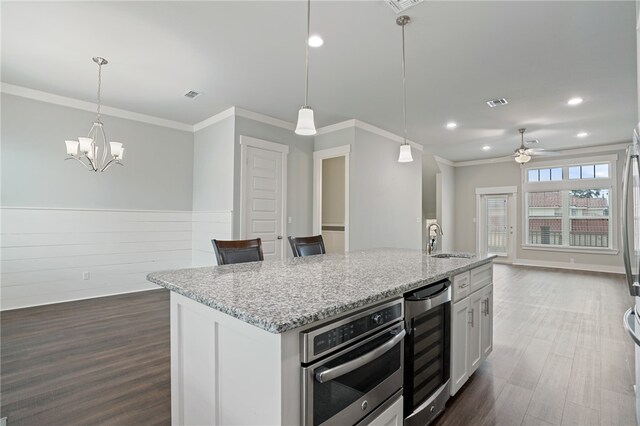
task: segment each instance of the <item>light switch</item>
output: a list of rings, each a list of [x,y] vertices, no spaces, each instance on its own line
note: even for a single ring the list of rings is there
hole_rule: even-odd
[[[83,280],[90,280],[90,272],[88,271],[84,271],[83,274]]]
[[[292,217],[288,217],[288,221],[287,222],[288,224],[292,224],[293,220],[292,222]]]

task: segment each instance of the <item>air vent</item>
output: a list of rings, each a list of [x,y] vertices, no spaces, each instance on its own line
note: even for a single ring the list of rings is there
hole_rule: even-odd
[[[490,106],[488,107],[492,107],[500,106],[508,104],[508,101],[504,98],[501,98],[492,100],[485,102]]]
[[[186,97],[192,99],[194,99],[200,96],[201,94],[201,93],[194,91],[189,91],[183,95]]]
[[[416,5],[420,3],[425,0],[384,0],[396,13],[400,13],[405,11],[411,7]]]

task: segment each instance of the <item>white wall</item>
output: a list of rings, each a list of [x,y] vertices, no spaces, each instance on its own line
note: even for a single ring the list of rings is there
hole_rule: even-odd
[[[455,167],[455,200],[456,212],[455,219],[456,231],[455,250],[476,252],[476,225],[475,221],[476,205],[475,188],[503,186],[517,186],[516,203],[517,207],[516,222],[516,249],[514,263],[521,264],[604,271],[609,272],[622,272],[623,261],[620,238],[618,238],[619,252],[615,254],[590,254],[575,252],[542,251],[522,248],[524,236],[523,230],[525,225],[523,213],[521,168],[514,162],[500,162],[496,163],[459,167]],[[613,212],[615,227],[612,232],[617,236],[622,234],[618,218],[620,214],[619,209],[621,197],[621,183],[624,164],[624,151],[613,151],[573,155],[572,159],[602,155],[618,154],[618,160],[616,165],[618,188],[618,192]]]
[[[455,173],[454,167],[436,159],[437,165],[440,171],[436,176],[436,202],[437,206],[436,213],[436,217],[443,231],[443,235],[439,237],[440,241],[437,250],[444,251],[460,250],[456,239],[466,235],[459,225],[457,216],[457,212],[460,208],[457,199],[457,190],[456,183],[458,178]],[[475,248],[471,250],[464,251],[475,252]]]
[[[115,166],[104,173],[92,173],[73,161],[65,161],[64,140],[78,137],[88,130],[95,116],[89,112],[9,95],[2,94],[1,175],[2,181],[0,263],[2,267],[0,309],[5,309],[156,288],[145,279],[147,273],[156,270],[191,266],[191,224],[193,137],[191,133],[119,118],[103,116],[107,138],[125,143],[124,167]],[[83,280],[83,272],[90,272],[90,279]]]
[[[422,156],[422,211],[423,215],[422,230],[422,247],[426,247],[427,242],[426,219],[437,219],[437,175],[440,171],[437,163],[433,155],[425,152]]]

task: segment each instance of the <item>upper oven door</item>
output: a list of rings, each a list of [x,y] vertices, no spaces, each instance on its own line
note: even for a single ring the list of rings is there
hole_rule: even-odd
[[[373,410],[402,387],[402,373],[404,340],[405,331],[402,322],[397,324],[378,333],[359,343],[315,364],[303,368],[303,425],[339,425],[354,424]]]

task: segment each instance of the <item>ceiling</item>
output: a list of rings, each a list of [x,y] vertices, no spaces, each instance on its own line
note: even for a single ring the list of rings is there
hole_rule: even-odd
[[[540,148],[565,149],[628,141],[637,116],[635,3],[631,1],[445,1],[426,1],[406,11],[413,21],[406,28],[407,58],[408,138],[423,144],[427,150],[455,162],[508,155],[518,146],[518,127],[530,128],[529,138],[540,139]],[[88,101],[95,101],[96,67],[90,57],[101,55],[110,61],[103,72],[103,104],[190,124],[195,124],[233,105],[293,122],[304,98],[304,49],[306,1],[93,2],[1,2],[2,82]],[[310,98],[318,128],[353,118],[402,134],[401,33],[392,10],[382,1],[312,1],[312,32],[323,36],[324,46],[311,49]],[[507,97],[509,105],[490,109],[484,102],[497,97]],[[566,105],[571,96],[582,96],[584,103],[574,108]],[[191,89],[205,94],[192,101],[182,96]],[[451,119],[459,124],[455,131],[444,128]],[[582,140],[575,136],[580,130],[590,134]],[[483,144],[493,147],[488,153],[481,150]]]

